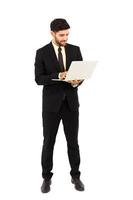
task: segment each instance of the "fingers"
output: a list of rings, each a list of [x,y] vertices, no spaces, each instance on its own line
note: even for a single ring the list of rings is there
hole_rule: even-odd
[[[62,80],[66,78],[67,71],[63,72],[61,72],[60,75],[60,79]]]
[[[69,81],[67,82],[69,83],[74,84],[78,84],[82,81],[80,80],[71,80]]]

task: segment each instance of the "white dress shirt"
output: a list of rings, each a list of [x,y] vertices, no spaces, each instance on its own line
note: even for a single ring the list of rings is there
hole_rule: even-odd
[[[66,58],[65,47],[61,46],[60,46],[62,50],[61,52],[62,54],[64,66],[64,67],[66,71]],[[58,50],[59,46],[57,45],[52,41],[53,46],[56,54],[58,60]]]
[[[62,50],[61,52],[62,52],[63,60],[65,71],[66,69],[66,56],[65,47],[64,46],[60,46]],[[56,56],[57,56],[57,60],[58,58],[58,50],[59,46],[57,45],[52,41],[52,44],[54,48]],[[70,84],[74,87],[75,87],[79,84]],[[60,78],[60,74],[59,72],[58,78]]]

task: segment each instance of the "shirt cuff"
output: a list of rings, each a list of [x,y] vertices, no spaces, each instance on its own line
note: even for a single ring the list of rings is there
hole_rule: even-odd
[[[72,87],[77,87],[79,85],[77,84],[72,84],[71,83]]]

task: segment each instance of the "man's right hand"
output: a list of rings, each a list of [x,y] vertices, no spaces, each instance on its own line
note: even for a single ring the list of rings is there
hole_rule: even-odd
[[[59,74],[59,78],[60,80],[64,80],[66,77],[67,71],[63,72],[60,72]]]

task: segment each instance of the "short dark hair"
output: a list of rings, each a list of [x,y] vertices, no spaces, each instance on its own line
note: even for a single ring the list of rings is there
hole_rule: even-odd
[[[57,31],[69,29],[70,27],[70,26],[66,20],[61,18],[56,18],[58,19],[55,19],[51,22],[50,27],[51,31],[57,32]]]

